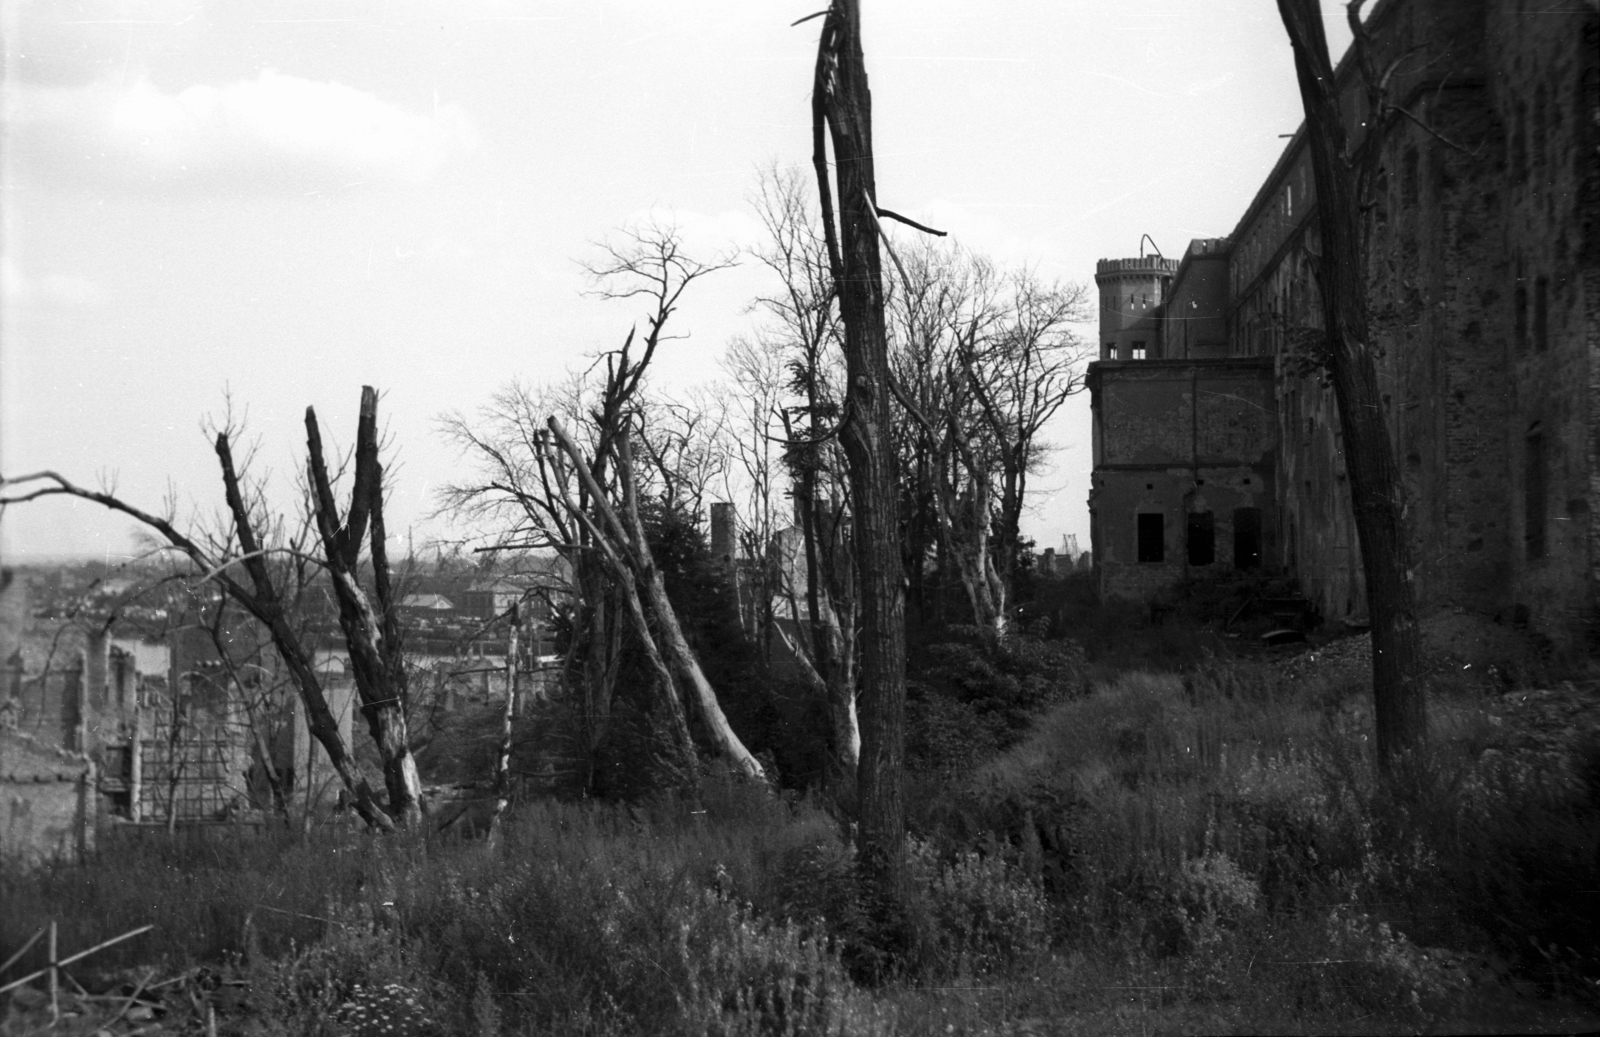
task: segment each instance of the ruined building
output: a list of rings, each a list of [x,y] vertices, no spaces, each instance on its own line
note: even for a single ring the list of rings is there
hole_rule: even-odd
[[[1600,2],[1556,0],[1534,17],[1513,0],[1381,0],[1367,18],[1380,70],[1397,60],[1390,98],[1408,113],[1381,143],[1382,165],[1365,203],[1371,313],[1384,403],[1404,488],[1421,605],[1457,605],[1541,632],[1569,651],[1592,645],[1600,599]],[[1332,392],[1305,356],[1322,318],[1313,266],[1319,253],[1311,157],[1301,128],[1228,238],[1193,240],[1179,262],[1156,256],[1100,261],[1100,360],[1089,368],[1094,415],[1093,548],[1102,595],[1143,599],[1185,577],[1254,570],[1293,577],[1326,618],[1361,618],[1365,611],[1362,573]],[[1356,73],[1347,60],[1337,70],[1349,128],[1358,135],[1370,114]]]

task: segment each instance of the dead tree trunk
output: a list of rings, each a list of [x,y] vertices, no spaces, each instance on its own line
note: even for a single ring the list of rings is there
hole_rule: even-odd
[[[225,549],[210,553],[166,520],[138,509],[111,495],[81,488],[55,473],[46,471],[8,480],[0,479],[0,487],[43,482],[41,487],[1,498],[4,504],[16,504],[50,495],[70,495],[127,515],[156,532],[204,572],[204,579],[215,579],[226,593],[266,628],[299,693],[310,734],[323,746],[333,767],[351,797],[357,814],[372,828],[391,832],[395,824],[377,803],[371,787],[344,743],[316,673],[312,655],[290,622],[281,594],[264,561],[269,551],[260,545],[241,487],[226,431],[217,433],[215,445],[224,480],[225,498],[242,554],[228,558]],[[233,564],[243,565],[253,587],[242,585],[225,571]]]
[[[495,807],[489,822],[489,839],[492,844],[497,834],[498,825],[509,803],[510,775],[510,762],[513,746],[514,719],[517,706],[517,690],[519,651],[519,636],[521,623],[520,602],[511,607],[508,620],[506,676],[507,691],[502,720],[501,738],[495,776]]]
[[[636,480],[629,432],[623,428],[615,439],[618,476],[623,495],[623,517],[631,551],[650,612],[654,617],[667,655],[694,695],[701,718],[719,751],[748,777],[765,781],[765,771],[731,727],[707,678],[684,634],[676,612],[667,594],[663,575],[655,563],[638,510]]]
[[[610,438],[623,500],[620,512],[607,500],[580,453],[555,418],[550,418],[549,428],[589,491],[599,522],[572,506],[576,516],[589,525],[597,541],[605,544],[604,554],[615,578],[628,594],[636,629],[653,665],[665,678],[662,692],[672,713],[674,728],[682,722],[682,708],[666,660],[693,693],[703,722],[720,752],[749,777],[765,780],[764,769],[733,731],[684,634],[665,588],[664,578],[653,559],[639,515],[634,471],[628,430],[620,427]],[[645,614],[656,620],[653,632]]]
[[[621,597],[630,622],[645,653],[652,684],[652,699],[666,716],[674,765],[693,774],[694,748],[685,713],[669,668],[651,629],[641,596],[639,582],[626,550],[627,538],[616,512],[609,504],[595,475],[557,420],[551,416],[548,426],[556,446],[566,455],[590,499],[593,513],[561,490],[561,501],[575,520],[587,530],[596,553],[608,572]]]
[[[827,704],[830,726],[831,780],[847,802],[854,802],[860,753],[860,734],[852,643],[841,619],[841,606],[848,612],[850,603],[837,594],[841,567],[848,569],[839,535],[843,517],[830,507],[825,512],[818,498],[816,458],[808,456],[820,437],[815,379],[808,379],[810,429],[806,447],[791,448],[791,464],[805,559],[805,623],[796,607],[792,611],[800,641],[790,647],[802,664],[802,673]],[[791,444],[797,442],[787,415],[782,418]],[[793,587],[784,587],[785,593],[793,599]]]
[[[1326,339],[1326,362],[1334,387],[1358,537],[1362,553],[1372,631],[1377,754],[1381,769],[1389,773],[1404,753],[1426,742],[1426,708],[1410,549],[1403,518],[1402,490],[1378,385],[1366,294],[1366,263],[1360,231],[1361,209],[1360,177],[1340,113],[1337,90],[1317,0],[1277,0],[1293,49],[1316,187],[1322,254],[1316,269],[1321,289]],[[1352,48],[1364,46],[1357,1],[1349,13],[1357,35]],[[1373,129],[1362,146],[1374,149],[1380,144]]]
[[[315,670],[313,656],[291,624],[277,587],[273,583],[243,498],[227,435],[219,432],[215,445],[224,478],[225,499],[232,515],[244,565],[256,590],[251,596],[230,579],[222,578],[223,588],[268,628],[270,635],[295,684],[306,711],[307,729],[329,755],[329,760],[350,795],[357,813],[368,826],[385,831],[393,830],[393,822],[377,804],[371,786],[358,767],[342,737]],[[168,539],[182,547],[168,527]]]
[[[870,98],[860,32],[860,15],[857,0],[834,0],[826,15],[819,44],[813,89],[813,153],[832,274],[842,309],[848,385],[839,438],[849,461],[861,618],[859,688],[861,755],[858,770],[860,857],[865,874],[895,906],[903,902],[906,881],[904,834],[905,649],[904,600],[898,532],[897,494],[881,261],[876,217]],[[838,230],[834,226],[833,197],[826,152],[831,138],[837,176]]]
[[[358,428],[351,504],[341,523],[327,468],[314,409],[308,407],[305,418],[312,491],[328,569],[339,605],[340,623],[350,655],[357,691],[383,766],[389,813],[406,827],[421,821],[420,780],[410,747],[406,719],[407,683],[396,610],[391,597],[387,557],[382,541],[382,469],[378,458],[377,395],[373,387],[363,386]],[[361,545],[370,522],[377,608],[360,585],[358,566]]]

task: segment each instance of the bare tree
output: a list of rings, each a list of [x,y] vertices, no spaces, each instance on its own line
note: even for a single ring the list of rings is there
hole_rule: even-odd
[[[1405,529],[1403,491],[1379,388],[1367,299],[1367,255],[1361,233],[1363,200],[1372,186],[1385,132],[1397,119],[1410,117],[1388,101],[1386,88],[1395,66],[1380,74],[1375,68],[1371,42],[1359,16],[1365,0],[1351,0],[1346,9],[1353,35],[1352,57],[1366,90],[1365,103],[1373,121],[1357,137],[1348,134],[1341,114],[1338,89],[1316,0],[1277,0],[1293,50],[1314,177],[1322,254],[1314,265],[1321,289],[1325,347],[1321,357],[1333,382],[1372,624],[1374,693],[1378,760],[1389,772],[1403,754],[1427,740],[1426,705],[1410,546]]]
[[[390,814],[407,827],[421,821],[420,782],[407,730],[408,684],[399,618],[387,555],[383,508],[383,471],[379,456],[376,390],[364,385],[359,412],[351,503],[341,517],[333,492],[314,409],[308,407],[305,414],[310,478],[317,522],[361,705],[383,765]],[[369,524],[373,594],[369,597],[358,576],[362,541],[367,537]]]
[[[553,550],[568,563],[574,609],[566,672],[577,674],[578,716],[583,731],[584,787],[589,789],[595,778],[595,757],[608,733],[617,680],[623,658],[623,633],[629,622],[622,587],[613,582],[599,545],[590,529],[564,502],[571,497],[581,510],[588,506],[589,493],[562,453],[550,451],[545,421],[559,413],[569,428],[586,428],[597,405],[581,378],[555,388],[535,388],[515,382],[500,391],[475,416],[449,415],[440,420],[443,429],[478,465],[477,477],[445,488],[440,498],[445,509],[489,526],[488,549],[501,552]],[[603,468],[596,479],[606,478]]]
[[[768,332],[787,370],[782,404],[773,408],[783,427],[783,455],[803,557],[803,587],[785,558],[774,566],[777,595],[787,603],[789,627],[772,626],[806,681],[828,706],[831,780],[848,797],[853,794],[860,749],[856,678],[855,567],[847,550],[844,522],[850,492],[841,475],[846,465],[838,437],[842,413],[838,357],[843,343],[827,243],[809,214],[810,201],[800,175],[771,166],[761,171],[755,203],[768,237],[754,255],[778,277],[780,291],[757,298],[754,308],[768,317]]]
[[[897,514],[898,493],[891,427],[888,356],[871,127],[871,107],[856,0],[833,0],[824,16],[813,81],[813,155],[832,280],[840,302],[848,385],[838,433],[848,459],[861,626],[859,660],[861,751],[857,780],[860,823],[860,859],[866,876],[894,906],[903,902],[906,878],[904,833],[905,651],[904,606]],[[830,139],[834,158],[835,189],[826,154]]]
[[[739,553],[750,564],[734,566],[735,587],[740,606],[740,621],[746,637],[758,646],[764,660],[770,663],[774,620],[773,602],[779,587],[779,570],[766,556],[780,525],[779,505],[784,485],[779,445],[783,342],[771,337],[736,338],[730,343],[720,363],[735,387],[721,438],[724,453],[737,460],[724,479],[724,496],[737,504]]]
[[[519,602],[513,604],[507,615],[507,640],[506,669],[507,691],[502,717],[502,729],[494,779],[495,805],[489,823],[489,838],[492,844],[497,834],[499,822],[510,802],[510,768],[513,745],[514,718],[517,710],[518,691],[520,636],[522,623],[521,606]]]
[[[601,391],[580,410],[585,443],[554,413],[540,421],[531,413],[519,413],[510,420],[511,440],[494,441],[454,418],[452,428],[487,464],[489,480],[453,489],[448,498],[459,506],[521,509],[543,542],[577,555],[592,580],[584,594],[613,593],[644,654],[651,683],[651,699],[666,720],[673,756],[686,767],[694,755],[679,687],[686,691],[717,748],[745,774],[763,779],[763,769],[730,726],[683,631],[650,547],[640,509],[641,487],[652,481],[659,495],[700,497],[715,459],[701,449],[684,413],[669,413],[666,429],[648,448],[651,467],[645,474],[635,460],[634,442],[652,436],[642,390],[645,376],[666,335],[667,324],[688,285],[727,264],[703,264],[684,255],[675,231],[648,226],[634,232],[629,246],[606,246],[606,261],[590,269],[602,298],[646,301],[645,334],[630,333],[621,347],[602,356],[605,375]]]
[[[344,742],[318,676],[310,647],[293,621],[281,582],[272,573],[266,561],[271,553],[297,553],[294,549],[263,544],[256,531],[265,526],[263,497],[258,490],[246,490],[232,455],[232,425],[217,431],[214,444],[223,476],[225,500],[233,528],[227,539],[213,542],[183,533],[173,523],[173,515],[159,516],[135,507],[108,492],[86,489],[49,470],[0,481],[0,508],[58,494],[87,500],[128,516],[154,532],[197,567],[199,580],[215,580],[225,593],[265,627],[296,688],[306,712],[309,730],[323,747],[360,816],[371,828],[393,831],[395,823],[379,805],[371,787]],[[248,585],[229,574],[235,566],[244,568]]]
[[[982,428],[997,462],[991,471],[998,484],[993,518],[994,554],[1004,593],[1009,601],[1021,547],[1020,522],[1026,501],[1028,476],[1038,469],[1047,446],[1039,436],[1070,396],[1082,391],[1089,346],[1072,331],[1071,324],[1087,319],[1088,294],[1083,285],[1041,282],[1032,271],[1023,269],[1003,277],[1000,314],[986,339],[967,339],[959,358],[978,407]]]

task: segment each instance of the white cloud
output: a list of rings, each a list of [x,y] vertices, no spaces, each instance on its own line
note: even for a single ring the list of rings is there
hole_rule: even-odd
[[[77,88],[26,88],[13,92],[6,115],[21,170],[156,187],[219,186],[248,190],[302,189],[358,183],[417,185],[430,180],[447,161],[474,148],[474,135],[463,113],[451,106],[439,106],[429,115],[413,114],[354,87],[263,70],[257,78],[221,86],[195,85],[171,94],[142,79],[126,86],[101,84]]]

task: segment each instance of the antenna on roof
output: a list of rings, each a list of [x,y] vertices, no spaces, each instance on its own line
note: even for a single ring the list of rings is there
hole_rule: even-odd
[[[1151,247],[1154,251],[1157,258],[1165,259],[1159,248],[1147,232],[1141,236],[1140,245],[1140,258],[1144,259],[1144,242],[1149,241]]]

